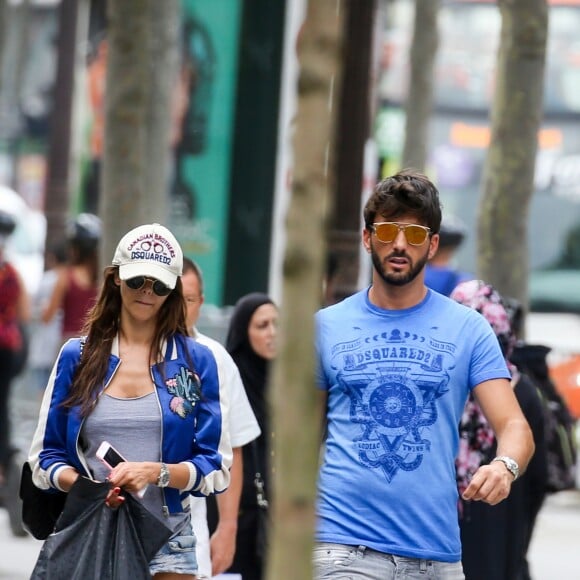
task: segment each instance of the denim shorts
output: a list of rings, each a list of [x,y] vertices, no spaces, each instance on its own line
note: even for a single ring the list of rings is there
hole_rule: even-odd
[[[450,563],[432,560],[416,559],[388,554],[376,551],[363,546],[353,546],[329,543],[318,543],[314,549],[313,556],[314,578],[318,580],[334,578],[342,578],[350,580],[394,580],[402,578],[409,580],[465,580],[461,562]]]
[[[198,567],[195,553],[196,539],[190,523],[176,534],[170,538],[166,544],[161,548],[150,562],[149,567],[152,576],[158,573],[171,573],[196,575]]]

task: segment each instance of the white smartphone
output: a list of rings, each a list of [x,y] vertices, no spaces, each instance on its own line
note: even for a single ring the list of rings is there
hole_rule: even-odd
[[[108,467],[112,469],[120,463],[127,460],[107,441],[103,441],[97,450],[95,455],[100,460]],[[135,494],[140,498],[142,498],[147,490],[147,485]]]
[[[112,469],[122,462],[125,462],[126,460],[109,442],[103,441],[99,447],[96,452],[96,457],[102,461],[105,465]]]

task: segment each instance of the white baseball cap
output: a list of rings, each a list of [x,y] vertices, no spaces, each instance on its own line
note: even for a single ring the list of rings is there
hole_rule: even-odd
[[[168,229],[157,223],[139,226],[130,231],[122,238],[117,247],[112,261],[113,265],[119,266],[119,276],[121,280],[126,280],[140,276],[150,277],[160,281],[170,288],[175,288],[177,278],[182,275],[183,259],[182,249],[174,236]]]

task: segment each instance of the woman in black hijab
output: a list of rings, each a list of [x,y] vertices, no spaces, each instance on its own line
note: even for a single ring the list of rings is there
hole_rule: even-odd
[[[274,357],[276,353],[275,347],[277,310],[273,302],[266,294],[258,293],[251,293],[241,298],[237,303],[231,318],[226,341],[226,348],[238,366],[245,389],[251,405],[262,431],[261,440],[268,431],[268,416],[265,392],[269,363]],[[257,342],[262,339],[268,342],[263,346]],[[262,335],[258,336],[261,331]]]
[[[267,507],[263,500],[267,501],[270,470],[268,462],[271,436],[270,421],[266,389],[271,360],[276,356],[276,332],[278,313],[277,308],[269,297],[262,293],[251,293],[239,299],[235,306],[230,322],[225,346],[238,367],[251,406],[261,429],[260,437],[242,448],[244,479],[238,515],[238,525],[236,543],[236,551],[233,563],[228,572],[240,574],[244,580],[261,580],[263,576],[264,558],[266,550],[266,533]],[[208,515],[211,530],[215,515],[212,511],[214,506],[208,505]],[[263,495],[261,496],[256,480],[263,479]]]

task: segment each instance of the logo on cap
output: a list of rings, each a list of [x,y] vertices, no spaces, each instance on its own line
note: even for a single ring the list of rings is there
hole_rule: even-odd
[[[170,265],[172,259],[176,257],[176,252],[170,242],[161,235],[154,233],[148,233],[142,235],[128,245],[127,251],[130,253],[130,260],[146,260],[158,262],[163,264]]]

